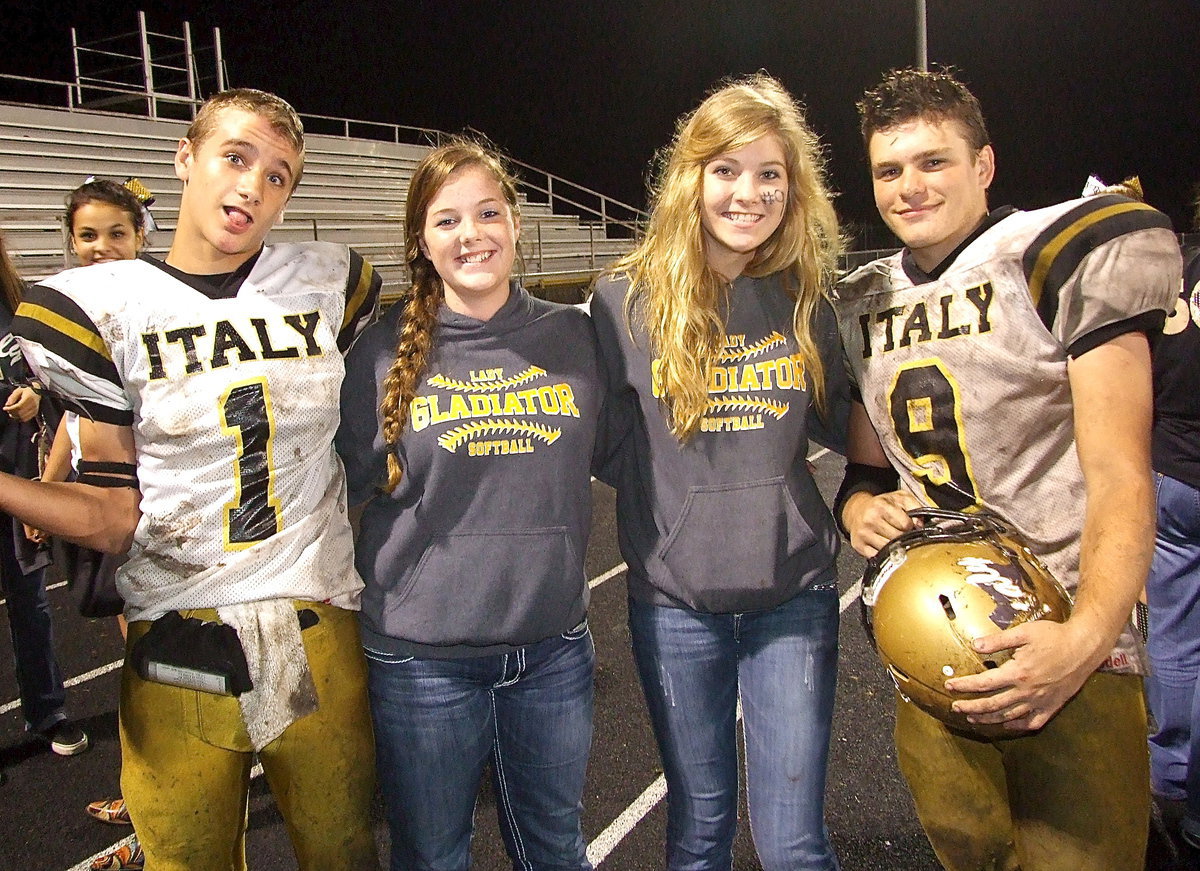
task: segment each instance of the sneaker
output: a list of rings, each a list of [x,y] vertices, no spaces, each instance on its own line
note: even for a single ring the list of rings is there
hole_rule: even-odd
[[[135,835],[131,842],[121,846],[111,852],[101,856],[92,862],[90,868],[94,871],[141,871],[144,867],[144,853]]]
[[[121,825],[131,825],[129,813],[123,798],[116,798],[107,800],[100,800],[89,803],[86,808],[86,813],[97,820],[106,823]]]
[[[61,720],[38,734],[49,743],[52,751],[56,754],[62,756],[71,756],[84,752],[89,746],[88,738],[82,729],[69,720]]]

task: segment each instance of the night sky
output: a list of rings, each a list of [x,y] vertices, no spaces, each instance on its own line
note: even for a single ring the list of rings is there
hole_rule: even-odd
[[[84,40],[136,29],[136,9],[148,7],[150,29],[181,34],[185,17],[198,35],[219,25],[232,84],[275,90],[303,112],[385,121],[456,131],[468,126],[484,132],[514,157],[641,207],[652,153],[670,139],[676,117],[691,108],[724,76],[764,69],[781,79],[807,106],[810,121],[828,147],[840,214],[849,225],[877,225],[853,103],[886,69],[915,62],[914,0],[796,0],[656,2],[541,0],[346,3],[287,0],[248,2],[143,2],[58,0],[25,4],[6,12],[0,72],[69,78],[71,24]],[[930,62],[953,65],[982,101],[999,162],[991,202],[1030,208],[1076,196],[1091,171],[1112,182],[1139,173],[1149,201],[1168,213],[1179,231],[1187,230],[1200,172],[1200,11],[1199,0],[928,0]]]

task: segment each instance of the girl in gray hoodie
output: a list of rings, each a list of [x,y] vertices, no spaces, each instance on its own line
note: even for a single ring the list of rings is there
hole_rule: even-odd
[[[586,623],[587,587],[583,561],[592,511],[589,468],[603,394],[593,327],[583,311],[534,299],[513,279],[520,219],[514,183],[495,154],[472,141],[459,140],[430,152],[413,174],[406,206],[406,253],[413,286],[358,342],[348,358],[337,447],[345,462],[351,503],[365,503],[355,563],[365,582],[362,616],[379,771],[391,832],[391,868],[469,868],[473,810],[482,771],[491,762],[499,819],[509,853],[536,868],[589,869],[579,817],[592,725],[594,647]]]
[[[762,74],[721,87],[680,123],[676,139],[665,153],[642,244],[599,283],[591,305],[615,405],[624,409],[610,440],[622,448],[619,461],[597,473],[617,487],[619,544],[629,566],[630,622],[634,653],[663,760],[668,787],[668,869],[729,869],[736,826],[738,783],[736,719],[739,698],[744,718],[750,824],[756,848],[765,871],[837,868],[822,818],[826,763],[834,695],[838,609],[835,570],[838,534],[805,462],[810,437],[841,448],[848,396],[833,316],[825,297],[839,245],[837,224],[824,183],[819,144],[792,98],[776,81]]]

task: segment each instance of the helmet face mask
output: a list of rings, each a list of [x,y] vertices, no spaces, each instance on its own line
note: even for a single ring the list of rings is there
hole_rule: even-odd
[[[966,514],[938,509],[918,509],[910,512],[919,526],[899,536],[869,561],[863,579],[862,607],[865,627],[879,656],[903,698],[955,729],[984,737],[1012,736],[1016,733],[997,725],[975,725],[950,709],[953,701],[975,696],[948,693],[943,686],[947,679],[998,667],[1011,657],[1011,650],[981,656],[971,645],[976,638],[1033,620],[1048,619],[1063,623],[1070,614],[1070,598],[1015,531],[997,516],[987,513]]]

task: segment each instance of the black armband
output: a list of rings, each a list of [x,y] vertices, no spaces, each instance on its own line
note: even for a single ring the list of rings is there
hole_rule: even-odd
[[[859,492],[866,492],[877,495],[894,491],[899,487],[899,475],[892,466],[882,467],[847,461],[844,477],[838,492],[835,497],[832,512],[838,528],[848,540],[849,534],[843,523],[842,510],[851,496]]]
[[[75,482],[93,486],[104,487],[125,487],[137,489],[138,485],[135,464],[116,462],[106,462],[81,460],[78,465],[79,473]]]

